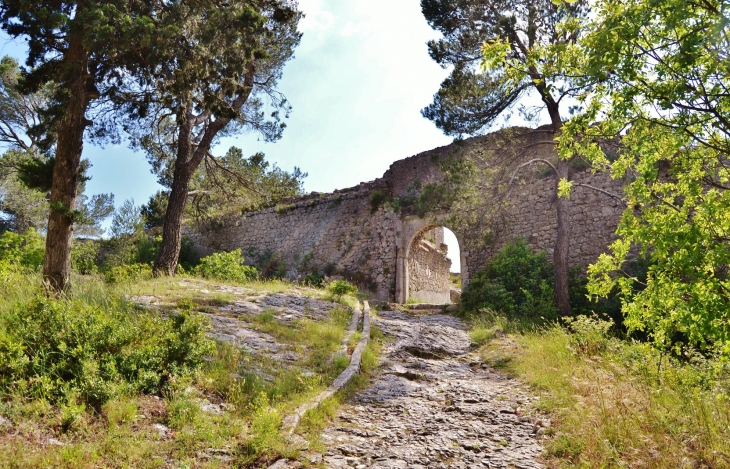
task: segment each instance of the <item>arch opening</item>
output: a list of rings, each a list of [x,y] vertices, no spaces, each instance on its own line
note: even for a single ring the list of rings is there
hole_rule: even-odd
[[[414,303],[448,304],[458,301],[461,283],[461,254],[457,237],[453,232],[444,226],[436,225],[429,225],[418,231],[410,242],[407,250],[406,271],[408,288],[407,293],[407,301]]]

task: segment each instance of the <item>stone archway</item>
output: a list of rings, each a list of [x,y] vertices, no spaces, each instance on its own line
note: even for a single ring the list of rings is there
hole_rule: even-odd
[[[460,234],[447,225],[448,214],[435,214],[430,216],[422,218],[415,216],[409,216],[401,219],[396,241],[397,252],[396,261],[396,279],[395,300],[399,303],[404,303],[408,301],[411,290],[411,276],[416,256],[412,249],[423,249],[421,241],[426,233],[436,228],[445,227],[453,231],[457,238],[460,248],[461,273],[462,287],[466,287],[469,278],[466,258],[468,254],[465,250]],[[429,299],[427,294],[421,300],[437,303],[449,303],[448,296],[441,298],[434,296]],[[432,246],[437,250],[440,246]]]

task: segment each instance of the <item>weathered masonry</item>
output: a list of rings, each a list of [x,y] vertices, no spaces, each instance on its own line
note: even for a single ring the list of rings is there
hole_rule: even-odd
[[[461,210],[498,214],[454,227],[451,207],[443,207],[419,217],[407,204],[427,183],[437,183],[444,178],[438,164],[446,159],[470,159],[481,167],[508,161],[514,166],[534,158],[556,161],[551,135],[544,129],[516,128],[474,138],[422,153],[393,163],[382,178],[328,194],[312,193],[263,211],[229,215],[219,220],[214,229],[188,230],[200,253],[241,248],[246,256],[289,278],[302,278],[309,273],[341,274],[372,292],[377,299],[405,302],[410,298],[441,301],[448,298],[448,273],[450,262],[444,255],[440,227],[447,227],[455,233],[460,244],[462,284],[467,285],[471,275],[506,243],[522,236],[535,250],[545,250],[552,255],[556,235],[555,180],[545,166],[531,166],[523,169],[510,185],[508,179],[501,182],[500,197],[495,189],[484,188],[484,196],[477,206]],[[611,242],[623,208],[620,201],[592,189],[575,186],[570,199],[571,236],[570,264],[586,266],[597,258]],[[615,194],[622,194],[623,181],[575,167],[570,179]],[[488,210],[499,203],[500,211]]]
[[[413,239],[408,253],[407,268],[409,283],[409,298],[422,302],[441,304],[450,302],[450,288],[449,290],[451,261],[446,255],[448,247],[444,243],[444,227],[438,227],[426,231],[422,231]]]

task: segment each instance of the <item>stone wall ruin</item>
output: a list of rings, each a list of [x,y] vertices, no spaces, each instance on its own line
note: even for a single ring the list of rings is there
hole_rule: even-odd
[[[444,276],[448,283],[448,271],[443,258],[437,256],[440,246],[424,249],[423,234],[445,225],[454,232],[460,244],[462,285],[466,286],[471,275],[482,268],[487,260],[510,241],[522,236],[534,250],[546,250],[551,257],[556,235],[555,178],[538,167],[522,170],[510,185],[500,181],[507,190],[499,194],[499,209],[496,216],[480,218],[471,225],[457,226],[447,206],[420,216],[401,204],[428,183],[438,183],[443,177],[438,165],[447,158],[465,158],[486,166],[497,160],[514,165],[536,157],[556,161],[551,134],[544,128],[535,129],[513,128],[459,142],[394,162],[382,178],[328,194],[314,193],[290,200],[276,207],[249,213],[235,213],[219,219],[213,227],[203,228],[186,227],[200,254],[241,248],[248,261],[262,266],[265,274],[280,274],[292,279],[302,279],[308,274],[342,275],[381,300],[406,302],[411,294],[441,291],[435,285]],[[576,187],[571,195],[570,211],[571,227],[570,265],[586,266],[594,261],[616,237],[614,233],[624,207],[620,201],[585,187]],[[613,180],[605,173],[593,174],[585,168],[575,167],[570,180],[617,194],[622,194],[623,181]],[[495,189],[484,189],[484,198],[472,210],[489,212],[495,205]]]

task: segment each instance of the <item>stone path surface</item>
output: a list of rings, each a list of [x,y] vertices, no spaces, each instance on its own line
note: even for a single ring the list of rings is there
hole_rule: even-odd
[[[385,343],[382,355],[382,368],[374,383],[341,407],[335,423],[324,431],[322,439],[326,447],[323,464],[331,468],[485,468],[541,468],[538,458],[542,450],[540,439],[546,421],[525,414],[524,408],[532,398],[522,385],[482,364],[469,347],[470,341],[464,324],[454,317],[440,314],[418,316],[399,312],[380,312],[373,322],[391,340]],[[296,467],[300,463],[289,463],[281,467]]]
[[[215,312],[202,313],[210,320],[211,330],[209,334],[213,339],[230,343],[255,355],[263,356],[282,363],[293,362],[299,359],[299,355],[284,344],[279,343],[270,335],[257,330],[255,326],[248,321],[253,317],[267,312],[284,324],[307,318],[316,321],[323,321],[327,319],[332,309],[338,306],[336,303],[293,293],[286,294],[261,292],[242,287],[236,287],[224,285],[216,286],[212,292],[207,289],[200,289],[198,285],[192,283],[180,282],[180,285],[206,294],[213,293],[230,293],[240,298],[223,306],[215,308]],[[151,295],[130,297],[134,303],[147,307],[161,306],[157,298]]]
[[[210,336],[215,339],[231,343],[256,355],[265,355],[274,360],[281,362],[292,362],[299,359],[298,354],[277,342],[268,334],[257,330],[247,321],[247,317],[259,315],[265,312],[269,312],[278,320],[283,323],[290,323],[296,320],[306,318],[317,321],[322,321],[327,319],[331,310],[335,307],[335,303],[302,296],[279,294],[263,294],[243,300],[235,301],[228,305],[218,308],[218,313],[205,313],[210,320],[212,330]]]
[[[443,314],[419,314],[385,311],[371,317],[371,321],[387,338],[381,354],[381,365],[373,383],[341,406],[334,423],[320,435],[325,446],[324,456],[312,451],[303,452],[302,457],[319,467],[338,468],[542,468],[538,457],[542,453],[541,436],[550,422],[527,412],[532,397],[524,386],[487,366],[471,348],[465,324],[455,317]],[[250,322],[252,317],[268,312],[284,323],[305,317],[315,320],[325,319],[335,304],[301,295],[254,292],[239,288],[221,287],[220,291],[234,293],[239,298],[207,314],[211,320],[211,337],[230,342],[257,355],[275,359],[280,363],[295,362],[299,357],[295,351],[255,328]],[[278,469],[303,467],[302,462],[281,460],[270,466]],[[152,296],[132,298],[139,304],[153,307],[157,300]]]

